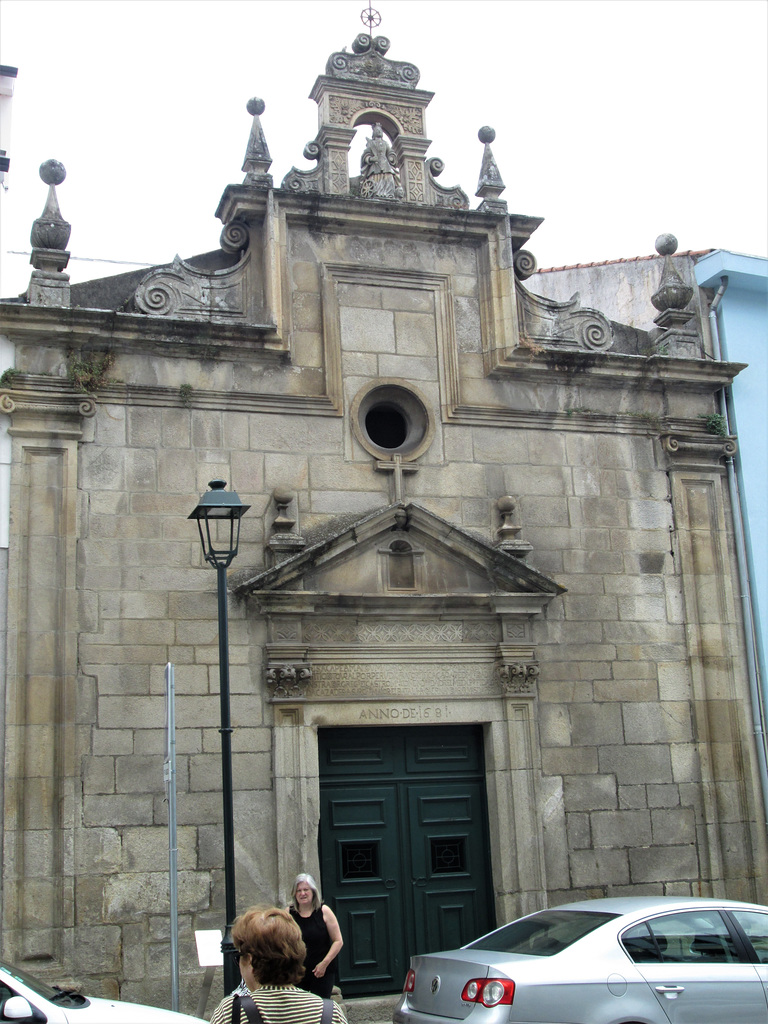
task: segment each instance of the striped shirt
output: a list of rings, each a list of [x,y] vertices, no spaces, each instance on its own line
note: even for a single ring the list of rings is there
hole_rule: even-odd
[[[264,1024],[319,1024],[322,1012],[322,999],[295,986],[264,986],[250,993],[264,1020]],[[234,995],[229,995],[224,998],[212,1015],[210,1024],[249,1024],[241,1003],[240,1022],[232,1022],[232,1006]],[[344,1011],[340,1005],[334,1002],[332,1024],[348,1024]]]

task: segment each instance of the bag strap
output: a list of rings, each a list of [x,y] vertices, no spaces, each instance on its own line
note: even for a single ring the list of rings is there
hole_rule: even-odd
[[[241,1018],[240,1011],[241,1003],[245,1013],[249,1024],[264,1024],[264,1022],[257,1005],[250,995],[236,995],[233,1000],[232,1011],[232,1024],[240,1024]]]
[[[232,1011],[232,1024],[240,1024],[240,1011],[241,1003],[250,1024],[265,1024],[256,1004],[250,995],[236,995],[233,1000]],[[333,999],[324,999],[320,1024],[331,1024],[334,1006]]]

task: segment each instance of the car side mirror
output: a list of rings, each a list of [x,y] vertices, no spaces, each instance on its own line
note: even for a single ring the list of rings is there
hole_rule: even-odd
[[[38,1021],[42,1018],[36,1013],[26,998],[17,995],[11,997],[6,1000],[2,1008],[2,1015],[4,1020],[23,1021]]]

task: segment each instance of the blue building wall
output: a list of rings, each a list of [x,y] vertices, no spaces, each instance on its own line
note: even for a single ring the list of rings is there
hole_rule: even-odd
[[[738,465],[750,565],[756,626],[761,635],[763,687],[767,686],[765,654],[768,639],[768,259],[717,250],[699,259],[695,267],[695,276],[700,287],[718,289],[724,276],[729,279],[719,307],[718,320],[722,359],[749,364],[734,380],[731,430],[737,434],[739,443]]]

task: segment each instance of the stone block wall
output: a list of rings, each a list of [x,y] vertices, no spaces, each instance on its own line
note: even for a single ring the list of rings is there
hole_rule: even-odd
[[[499,295],[484,284],[481,236],[425,237],[397,222],[406,239],[316,231],[282,222],[285,318],[268,329],[276,352],[259,349],[267,327],[228,333],[214,322],[190,326],[124,313],[69,311],[91,346],[114,347],[113,378],[88,399],[68,384],[64,327],[35,323],[17,335],[19,383],[9,394],[15,487],[9,568],[3,949],[10,959],[33,958],[52,979],[76,972],[91,990],[162,1004],[169,1003],[167,806],[164,797],[164,666],[176,665],[180,942],[183,1008],[194,1010],[200,983],[192,932],[222,926],[223,901],[216,582],[188,516],[211,479],[224,478],[247,505],[231,586],[266,569],[278,489],[292,492],[293,540],[306,545],[394,503],[396,488],[351,422],[356,399],[371,383],[396,381],[418,393],[428,410],[427,444],[401,480],[405,499],[442,518],[445,545],[453,528],[494,552],[502,524],[498,499],[513,495],[515,528],[532,549],[527,564],[563,589],[540,611],[521,614],[538,670],[536,688],[521,699],[505,694],[490,667],[484,675],[422,653],[397,693],[411,709],[439,699],[453,721],[485,725],[489,801],[505,817],[491,825],[495,896],[500,918],[549,902],[609,893],[717,893],[765,900],[765,837],[758,822],[754,762],[723,468],[727,440],[705,436],[700,425],[719,379],[711,363],[582,352],[570,359],[517,346],[513,279]],[[271,698],[266,684],[267,622],[259,602],[229,599],[238,907],[284,899],[290,874],[315,866],[319,803],[316,728],[350,721],[355,699],[373,699],[376,674],[344,669],[345,692],[334,694],[334,674],[318,672],[317,697],[288,707]],[[468,582],[460,592],[424,596],[431,615],[443,615],[440,600],[478,599]],[[350,579],[337,604],[360,600],[360,580]],[[490,574],[483,600],[500,597]]]

